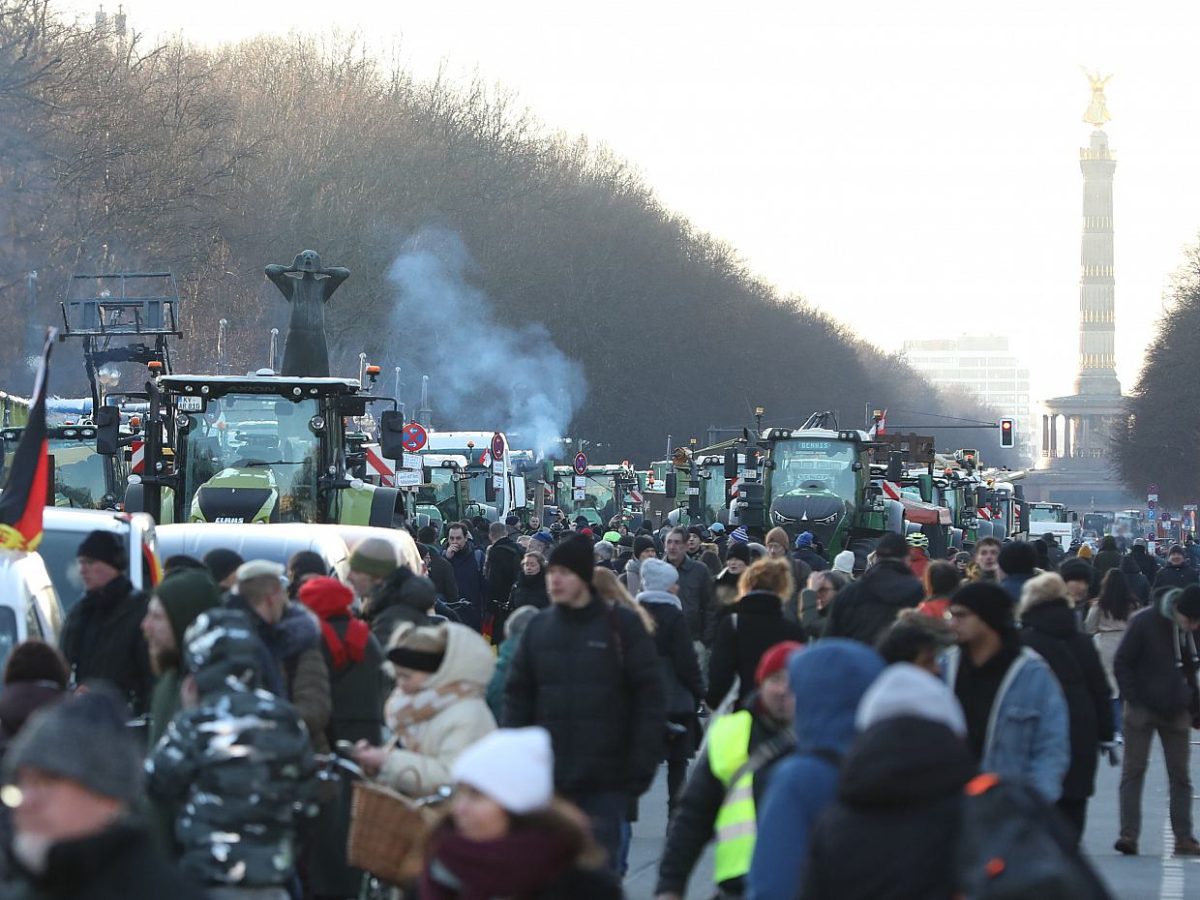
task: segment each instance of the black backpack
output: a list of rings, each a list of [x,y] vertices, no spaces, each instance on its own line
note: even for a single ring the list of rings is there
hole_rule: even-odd
[[[1110,895],[1078,850],[1055,809],[1026,785],[991,774],[982,774],[971,780],[964,789],[961,826],[955,865],[959,894],[964,900],[1108,900]]]

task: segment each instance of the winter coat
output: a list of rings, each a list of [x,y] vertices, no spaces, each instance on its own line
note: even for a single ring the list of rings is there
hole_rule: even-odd
[[[1117,683],[1113,666],[1116,653],[1128,625],[1128,619],[1122,620],[1114,618],[1100,608],[1099,603],[1093,603],[1089,609],[1084,626],[1085,633],[1092,636],[1093,643],[1097,650],[1113,697],[1119,697]],[[1136,611],[1131,609],[1130,616]]]
[[[544,571],[540,571],[531,577],[521,572],[512,588],[509,601],[510,608],[514,610],[522,606],[533,606],[539,609],[544,609],[550,604],[546,586],[546,576]]]
[[[443,557],[452,568],[459,596],[446,599],[452,603],[459,599],[465,598],[469,601],[478,617],[478,622],[465,623],[474,626],[481,625],[485,599],[487,595],[487,586],[483,572],[484,554],[469,540],[464,548],[451,556],[446,556],[447,551],[443,551]]]
[[[1095,556],[1093,560],[1093,567],[1098,584],[1103,578],[1103,577],[1109,570],[1120,567],[1122,560],[1122,554],[1116,549],[1114,543],[1114,549],[1101,549]]]
[[[2,900],[181,900],[205,900],[205,892],[190,879],[162,857],[143,830],[130,818],[113,824],[96,834],[55,844],[49,851],[46,871],[40,876],[26,874],[18,880],[5,884],[0,891]]]
[[[801,562],[808,566],[810,572],[824,571],[830,569],[830,564],[823,556],[810,546],[804,546],[795,550],[792,555],[794,560]]]
[[[1067,704],[1069,720],[1070,764],[1063,781],[1062,798],[1083,799],[1093,795],[1098,756],[1098,743],[1113,740],[1113,719],[1110,688],[1097,652],[1090,638],[1078,630],[1075,614],[1064,598],[1043,598],[1035,595],[1026,597],[1019,610],[1022,627],[1020,633],[1022,643],[1036,651],[1050,667],[1058,681]]]
[[[705,564],[685,558],[681,565],[677,566],[678,576],[678,593],[692,640],[701,642],[708,646],[712,644],[716,605],[712,576]]]
[[[1029,783],[1047,803],[1055,803],[1060,798],[1064,778],[1070,765],[1069,716],[1066,700],[1054,674],[1044,660],[1033,650],[1026,647],[1021,649],[1015,660],[1008,668],[990,708],[980,770]],[[946,684],[956,691],[961,659],[961,648],[953,647],[943,656],[941,667]]]
[[[1119,570],[1125,580],[1130,593],[1134,595],[1143,606],[1149,604],[1151,591],[1150,580],[1142,571],[1137,560],[1130,554],[1120,562]]]
[[[609,605],[593,592],[592,602],[580,609],[554,605],[533,617],[521,638],[506,685],[504,721],[505,727],[543,726],[550,732],[554,753],[556,789],[568,797],[618,791],[637,797],[649,787],[664,756],[665,695],[657,649],[635,611]]]
[[[320,630],[315,616],[297,602],[289,602],[279,623],[271,624],[258,615],[241,596],[230,595],[227,607],[244,611],[273,661],[278,674],[282,673],[287,699],[294,705],[308,729],[316,752],[325,754],[330,749],[325,736],[332,712],[332,702],[329,673],[322,653]],[[264,675],[263,682],[269,687],[272,680]]]
[[[1020,600],[1025,583],[1037,576],[1034,572],[1027,574],[1022,574],[1006,575],[999,582],[1001,587],[1007,592],[1014,602],[1014,607]]]
[[[521,898],[525,900],[619,900],[623,895],[621,885],[615,874],[606,868],[582,866],[568,836],[542,827],[513,829],[503,838],[484,842],[470,841],[446,822],[432,835],[426,867],[421,877],[419,896],[424,900],[486,900],[503,897]]]
[[[714,825],[726,795],[725,785],[713,772],[707,755],[691,771],[670,822],[666,842],[662,852],[655,895],[670,893],[685,895],[690,876],[706,845],[714,836]],[[780,748],[781,756],[766,763],[754,773],[752,785],[756,806],[760,810],[770,773],[795,740],[789,726],[773,720],[752,700],[746,705],[752,717],[747,754],[752,754],[768,740],[776,741]],[[721,884],[728,892],[741,895],[744,878]]]
[[[228,682],[216,690],[203,694],[197,707],[180,712],[146,764],[150,795],[179,809],[174,833],[181,850],[180,867],[202,885],[265,887],[287,884],[294,868],[298,810],[315,799],[316,781],[311,741],[295,706],[265,691],[231,686]],[[240,836],[235,842],[225,838],[226,833]]]
[[[148,597],[135,589],[123,573],[98,590],[88,592],[68,613],[60,639],[60,647],[70,667],[73,683],[80,684],[97,678],[112,683],[128,701],[135,717],[148,711],[154,679],[149,660],[148,648],[139,626],[147,611]]]
[[[450,623],[447,627],[448,643],[441,666],[423,685],[422,690],[437,690],[460,681],[478,691],[472,696],[465,696],[438,712],[431,718],[412,726],[416,736],[416,746],[398,746],[390,750],[377,779],[388,787],[413,797],[425,796],[452,782],[451,767],[460,754],[473,743],[495,730],[496,722],[483,697],[495,667],[495,657],[484,639],[466,625]],[[387,724],[395,730],[385,705]],[[392,696],[397,697],[401,692],[397,687]]]
[[[802,625],[784,618],[780,597],[765,591],[753,591],[742,597],[731,609],[731,614],[723,618],[716,634],[709,662],[707,704],[716,709],[731,689],[736,678],[738,682],[738,701],[739,708],[756,688],[755,671],[762,656],[771,646],[782,641],[805,642],[805,631]]]
[[[812,834],[803,892],[803,900],[907,900],[911,898],[950,899],[957,890],[954,853],[958,832],[963,787],[975,774],[976,766],[965,743],[944,724],[913,717],[884,718],[857,737],[846,756],[836,803],[822,816]]]
[[[884,558],[866,571],[860,579],[849,584],[838,593],[831,605],[823,637],[847,637],[874,646],[882,632],[892,624],[902,609],[916,607],[924,597],[924,589],[903,561]]]
[[[638,595],[637,600],[650,614],[656,623],[653,638],[660,661],[660,668],[665,672],[668,663],[676,680],[690,691],[694,700],[693,711],[704,695],[704,682],[694,645],[690,637],[678,598],[671,593],[655,591],[644,591]],[[680,724],[691,725],[695,723],[696,716],[694,711],[685,716],[671,715],[671,720]],[[669,699],[672,685],[665,686]]]
[[[636,559],[630,559],[621,575],[619,576],[619,580],[626,588],[630,595],[636,597],[641,592],[642,588],[640,572],[641,561]]]
[[[362,739],[375,746],[381,742],[383,721],[382,713],[385,695],[384,651],[373,633],[366,642],[361,661],[348,661],[340,670],[336,666],[331,652],[323,641],[322,651],[330,677],[332,713],[327,732],[330,747],[343,740],[353,744]],[[362,872],[347,866],[345,850],[349,829],[353,786],[349,780],[342,780],[330,794],[312,825],[311,832],[322,836],[322,840],[310,841],[308,851],[309,889],[318,896],[355,896],[362,882]],[[349,616],[334,616],[327,620],[337,636],[344,643],[351,620]]]
[[[856,642],[826,638],[789,660],[789,676],[795,698],[795,750],[774,767],[759,813],[756,842],[746,895],[763,900],[798,897],[803,880],[810,836],[817,819],[835,800],[841,760],[853,741],[855,712],[861,697],[883,668],[883,661],[874,650]]]
[[[732,572],[727,568],[721,570],[714,581],[714,590],[717,610],[721,610],[734,604],[741,595],[738,586],[741,576]]]
[[[504,537],[492,544],[488,549],[486,558],[487,599],[492,606],[503,606],[508,600],[519,575],[523,574],[520,566],[525,551],[509,537]]]
[[[443,601],[451,603],[459,599],[460,595],[454,568],[450,563],[440,555],[440,551],[435,547],[429,547],[430,552],[427,564],[428,576],[433,582],[437,593]]]
[[[1156,559],[1150,554],[1146,550],[1144,546],[1135,545],[1131,550],[1129,556],[1136,564],[1149,583],[1153,583],[1159,569],[1159,565]]]
[[[1186,562],[1180,566],[1167,565],[1160,569],[1154,577],[1152,585],[1152,591],[1156,591],[1162,588],[1181,588],[1194,584],[1200,583],[1200,574]]]
[[[519,641],[519,637],[505,639],[499,646],[495,668],[486,690],[486,702],[494,717],[497,722],[502,721],[505,689],[509,669]]]
[[[1174,597],[1162,596],[1155,604],[1132,615],[1116,653],[1113,667],[1120,694],[1125,703],[1142,707],[1164,718],[1171,718],[1188,709],[1190,697],[1188,682],[1195,679],[1197,669],[1191,660],[1190,648],[1193,644],[1174,622]]]

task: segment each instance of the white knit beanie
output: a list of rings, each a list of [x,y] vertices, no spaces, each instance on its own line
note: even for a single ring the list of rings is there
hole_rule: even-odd
[[[907,663],[896,663],[887,667],[866,691],[857,707],[856,728],[862,732],[879,721],[900,717],[914,717],[943,724],[963,738],[967,732],[964,714],[956,697],[943,681],[920,667]]]
[[[853,551],[845,550],[840,552],[834,557],[833,570],[849,575],[853,574],[853,570],[856,559]]]
[[[678,583],[678,570],[670,563],[656,559],[646,559],[641,566],[640,573],[643,591],[660,591],[665,592]]]
[[[553,798],[553,774],[554,762],[549,733],[545,728],[535,726],[515,729],[497,729],[466,749],[452,765],[452,776],[457,783],[466,784],[489,797],[510,813],[521,815],[548,808]]]

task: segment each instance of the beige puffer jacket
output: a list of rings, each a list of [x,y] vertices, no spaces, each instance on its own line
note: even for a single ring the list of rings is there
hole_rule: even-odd
[[[410,796],[424,796],[451,782],[450,769],[457,757],[469,746],[496,729],[496,722],[485,700],[486,689],[495,668],[495,655],[483,638],[468,626],[449,622],[447,649],[441,666],[424,685],[426,689],[462,682],[479,687],[478,696],[459,699],[427,720],[414,726],[420,751],[398,748],[390,751],[378,776],[378,782]],[[394,727],[394,720],[388,720],[389,729]],[[392,704],[390,697],[384,713]]]

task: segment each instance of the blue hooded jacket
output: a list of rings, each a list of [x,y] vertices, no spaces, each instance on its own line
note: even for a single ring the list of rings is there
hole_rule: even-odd
[[[828,638],[793,656],[789,663],[789,679],[796,701],[794,728],[797,740],[796,749],[774,767],[758,819],[756,844],[747,886],[748,900],[792,900],[799,895],[811,831],[819,814],[835,801],[839,776],[838,765],[833,761],[846,753],[855,735],[855,715],[861,697],[885,666],[879,654],[862,643],[851,639]]]

